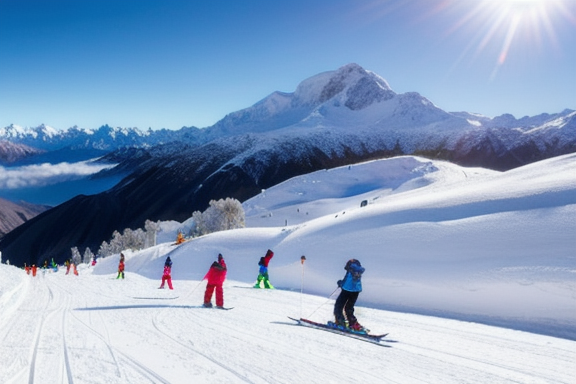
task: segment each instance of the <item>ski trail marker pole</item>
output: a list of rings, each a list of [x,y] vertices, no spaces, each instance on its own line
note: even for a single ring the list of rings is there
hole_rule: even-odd
[[[300,311],[300,317],[302,317],[303,307],[303,291],[304,273],[304,265],[306,258],[303,254],[300,259],[301,259],[302,272],[301,275],[301,294],[300,298],[301,298],[300,302],[301,306]]]

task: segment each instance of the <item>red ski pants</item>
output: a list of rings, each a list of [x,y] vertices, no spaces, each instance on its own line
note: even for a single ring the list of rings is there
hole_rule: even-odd
[[[167,282],[169,289],[173,289],[173,288],[171,280],[171,276],[167,276],[163,275],[162,277],[162,281],[160,289],[161,288],[163,288],[165,283],[166,282]]]
[[[223,289],[222,284],[217,285],[215,284],[207,284],[204,299],[204,303],[210,303],[214,290],[216,290],[216,306],[224,306]]]

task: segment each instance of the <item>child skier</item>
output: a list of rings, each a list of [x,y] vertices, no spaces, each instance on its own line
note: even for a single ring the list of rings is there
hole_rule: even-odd
[[[340,294],[336,300],[334,308],[335,321],[337,325],[357,331],[364,331],[365,329],[358,323],[357,319],[354,315],[354,306],[359,295],[362,290],[361,277],[365,270],[357,259],[350,259],[345,266],[346,273],[343,279],[338,281],[337,283],[341,290]]]
[[[227,269],[223,256],[219,253],[218,257],[218,261],[214,261],[204,278],[207,280],[207,284],[204,299],[203,307],[211,308],[212,306],[211,300],[214,290],[216,290],[216,308],[222,309],[224,305],[223,290],[223,283],[226,277]]]
[[[165,282],[169,283],[168,284],[169,289],[173,289],[171,278],[171,270],[172,262],[169,256],[168,256],[165,262],[164,267],[161,285],[159,288],[163,290]]]
[[[269,280],[268,269],[268,265],[271,259],[274,255],[273,251],[268,248],[266,255],[260,259],[258,265],[260,266],[259,270],[259,274],[257,278],[257,282],[255,283],[254,288],[259,288],[272,289],[274,288]]]
[[[182,243],[186,240],[185,239],[182,233],[180,232],[178,232],[176,241],[175,245],[177,245]]]
[[[120,259],[118,267],[118,273],[117,278],[118,280],[121,276],[123,280],[125,276],[124,273],[124,262],[125,258],[123,254],[122,252],[120,255]]]

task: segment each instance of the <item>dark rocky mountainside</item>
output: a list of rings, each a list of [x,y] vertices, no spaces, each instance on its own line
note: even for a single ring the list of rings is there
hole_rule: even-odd
[[[0,198],[0,239],[15,228],[21,225],[41,213],[51,208],[47,206],[34,205],[23,202],[19,204]]]

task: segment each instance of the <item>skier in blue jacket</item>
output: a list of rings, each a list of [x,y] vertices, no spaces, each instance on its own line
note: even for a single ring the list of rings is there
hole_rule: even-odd
[[[354,315],[354,306],[360,293],[362,290],[361,278],[365,268],[361,266],[360,260],[352,259],[346,263],[345,268],[346,272],[345,277],[337,282],[339,287],[341,288],[341,292],[336,300],[334,308],[335,322],[340,326],[357,331],[364,331],[365,329],[358,323],[357,319]]]

